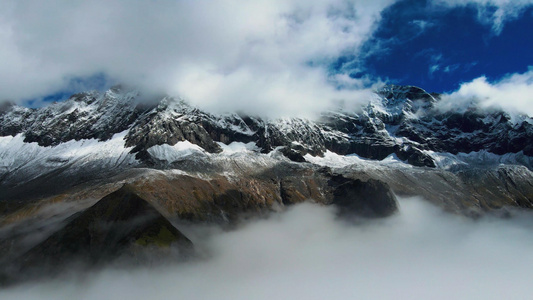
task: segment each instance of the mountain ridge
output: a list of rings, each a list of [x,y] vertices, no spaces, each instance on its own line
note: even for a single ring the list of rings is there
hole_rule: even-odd
[[[73,95],[69,100],[38,109],[30,109],[13,106],[0,113],[0,204],[3,212],[12,212],[29,204],[77,189],[97,189],[98,185],[115,184],[117,180],[135,180],[137,171],[150,178],[155,174],[144,170],[161,171],[172,177],[176,171],[206,182],[220,175],[233,182],[247,178],[266,183],[277,194],[285,177],[302,168],[310,172],[318,172],[323,166],[348,178],[367,180],[372,179],[385,181],[395,193],[421,196],[452,211],[461,212],[473,205],[477,211],[509,205],[527,207],[531,204],[533,159],[530,154],[533,137],[533,121],[527,116],[511,116],[502,111],[482,111],[475,108],[459,112],[442,111],[438,110],[439,96],[412,86],[387,86],[375,94],[361,110],[348,112],[341,108],[323,113],[319,119],[289,118],[271,120],[234,113],[215,115],[196,108],[177,98],[163,97],[156,101],[142,101],[138,92],[116,87],[102,94],[90,92]],[[298,184],[298,193],[306,196],[306,185]],[[260,202],[261,195],[254,194],[253,198]],[[482,187],[487,182],[491,187]]]
[[[510,116],[502,111],[487,112],[472,108],[464,112],[439,111],[435,106],[440,95],[428,93],[418,87],[389,85],[377,91],[374,98],[357,113],[340,110],[322,113],[317,119],[290,118],[270,120],[237,114],[214,115],[196,108],[177,98],[165,97],[154,104],[145,104],[138,102],[139,92],[115,87],[102,94],[91,92],[75,94],[66,101],[38,109],[30,109],[12,106],[0,113],[0,136],[23,134],[25,143],[35,142],[41,146],[55,146],[73,140],[95,139],[106,142],[116,134],[127,130],[125,147],[132,147],[137,159],[146,162],[151,160],[148,149],[154,146],[167,144],[172,146],[181,141],[188,141],[201,147],[211,153],[219,153],[221,149],[217,143],[255,142],[262,153],[267,153],[278,147],[285,147],[287,155],[296,159],[308,153],[321,156],[328,150],[342,155],[355,154],[365,158],[381,160],[392,154],[412,165],[419,166],[436,167],[435,159],[427,151],[457,154],[484,150],[499,155],[522,152],[527,156],[533,156],[533,120],[529,117],[520,115],[520,121],[513,123]]]
[[[487,214],[510,216],[517,210],[533,210],[533,194],[532,119],[526,116],[511,116],[502,111],[483,111],[476,108],[454,111],[439,111],[439,96],[412,86],[385,86],[356,112],[340,108],[322,113],[318,119],[292,118],[268,119],[235,113],[214,115],[192,106],[181,99],[166,96],[153,101],[144,101],[138,92],[115,87],[102,94],[93,92],[75,94],[69,100],[38,109],[30,109],[11,105],[0,110],[0,252],[6,262],[16,257],[49,261],[51,265],[65,253],[87,259],[102,253],[117,253],[129,247],[131,241],[148,242],[161,233],[161,225],[184,224],[191,226],[210,224],[230,228],[251,217],[263,217],[303,202],[332,206],[338,217],[350,222],[368,218],[383,218],[402,212],[397,197],[412,196],[421,197],[448,212],[474,218]],[[152,214],[159,221],[139,227],[119,224],[123,218]],[[108,231],[90,227],[101,221],[109,221],[109,236],[117,239],[86,239],[91,236],[107,237]],[[80,239],[79,249],[69,250],[71,242],[79,235],[87,240]],[[178,231],[174,231],[174,239],[188,241]],[[110,208],[114,217],[106,220]],[[0,269],[0,285],[4,277]]]

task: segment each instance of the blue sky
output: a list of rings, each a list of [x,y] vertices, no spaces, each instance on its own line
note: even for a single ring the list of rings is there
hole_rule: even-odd
[[[434,8],[425,6],[424,1],[414,0],[400,1],[382,12],[383,18],[372,38],[363,46],[369,53],[362,63],[367,74],[385,78],[394,83],[405,85],[416,85],[433,92],[448,92],[457,90],[461,83],[467,82],[484,75],[490,80],[498,80],[506,74],[526,72],[533,63],[533,7],[524,10],[517,19],[507,21],[501,31],[496,33],[490,25],[482,24],[478,19],[475,6]],[[379,50],[372,52],[378,44]]]
[[[103,90],[116,83],[126,83],[137,87],[147,95],[164,93],[183,97],[193,104],[213,112],[238,110],[254,114],[266,114],[273,117],[286,116],[309,116],[341,101],[353,109],[368,100],[374,90],[384,83],[419,86],[431,92],[444,93],[458,103],[470,103],[474,100],[485,106],[497,105],[533,115],[533,29],[533,0],[240,0],[198,1],[176,0],[135,1],[117,0],[71,1],[5,0],[0,2],[0,101],[6,100],[32,106],[46,105],[49,101],[65,99],[70,94],[89,89]]]

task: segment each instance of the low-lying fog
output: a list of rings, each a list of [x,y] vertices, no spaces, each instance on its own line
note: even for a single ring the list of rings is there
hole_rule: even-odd
[[[517,215],[510,219],[486,218],[473,220],[444,213],[418,198],[400,199],[401,212],[393,217],[354,224],[337,220],[332,208],[309,204],[298,205],[283,213],[273,216],[266,220],[255,220],[230,233],[207,228],[188,233],[207,258],[190,262],[149,269],[121,270],[107,270],[89,276],[83,280],[57,281],[21,285],[0,292],[0,299],[229,299],[516,299],[526,299],[533,294],[531,279],[533,272],[533,215]]]

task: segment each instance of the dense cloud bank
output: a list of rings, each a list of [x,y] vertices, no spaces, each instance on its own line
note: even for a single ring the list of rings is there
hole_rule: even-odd
[[[321,0],[309,2],[300,0],[251,1],[235,0],[209,1],[127,1],[121,0],[80,2],[48,1],[5,1],[0,6],[0,71],[0,99],[13,99],[38,97],[62,89],[72,89],[72,79],[86,77],[98,73],[106,74],[111,80],[128,83],[148,90],[178,95],[210,110],[243,110],[253,113],[272,112],[273,115],[303,113],[324,109],[332,101],[344,100],[355,101],[370,83],[345,76],[333,77],[328,76],[327,65],[347,51],[356,53],[363,41],[368,38],[381,13],[394,0],[364,1]],[[337,89],[341,85],[346,89]]]
[[[533,66],[531,66],[527,72],[520,74],[514,74],[506,76],[494,82],[490,82],[485,76],[480,77],[470,82],[462,84],[460,89],[450,94],[444,95],[443,100],[439,104],[440,108],[444,110],[465,110],[473,105],[485,109],[501,109],[513,113],[523,113],[533,117]]]
[[[374,51],[386,53],[383,45],[374,45],[363,52],[362,47],[373,35],[381,19],[381,13],[397,0],[324,0],[314,1],[292,0],[247,1],[243,0],[201,1],[128,1],[122,0],[68,1],[4,0],[0,5],[0,101],[8,100],[22,103],[31,99],[35,106],[46,96],[56,93],[66,95],[114,82],[128,83],[155,94],[164,93],[185,98],[192,103],[210,111],[239,111],[276,117],[290,115],[308,116],[329,108],[332,103],[342,102],[355,106],[367,102],[371,91],[382,83],[382,79],[363,75],[352,78],[351,73],[365,74],[365,69],[358,63]],[[518,17],[533,1],[483,0],[457,1],[432,0],[426,3],[429,10],[431,6],[448,7],[471,6],[476,8],[479,21],[493,28],[495,33],[499,33],[507,21]],[[332,70],[332,65],[345,55],[356,58],[348,70]]]
[[[514,218],[504,219],[489,217],[476,220],[447,214],[419,199],[400,199],[401,208],[398,215],[385,219],[347,223],[337,219],[332,208],[309,204],[296,205],[284,213],[272,215],[269,219],[251,221],[235,231],[225,232],[211,228],[185,229],[197,245],[204,257],[197,261],[149,269],[121,270],[107,270],[78,281],[56,281],[11,288],[0,292],[0,299],[251,299],[525,299],[532,291],[529,275],[533,266],[533,239],[531,233],[533,222],[530,215],[515,214]]]

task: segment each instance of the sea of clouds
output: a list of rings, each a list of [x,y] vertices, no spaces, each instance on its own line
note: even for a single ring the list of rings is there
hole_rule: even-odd
[[[0,291],[0,299],[253,299],[527,299],[533,291],[530,281],[530,275],[533,268],[533,220],[530,214],[515,212],[511,218],[484,217],[476,220],[446,213],[423,200],[416,198],[400,199],[400,213],[389,218],[348,223],[337,218],[333,208],[309,203],[294,206],[285,212],[272,215],[266,219],[252,220],[235,230],[223,231],[214,227],[201,227],[181,228],[191,237],[202,257],[188,262],[150,268],[110,269],[80,277],[19,285]]]

